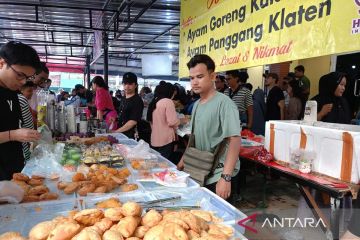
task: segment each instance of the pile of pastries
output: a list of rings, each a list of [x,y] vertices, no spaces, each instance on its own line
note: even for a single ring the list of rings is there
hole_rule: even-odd
[[[51,200],[55,200],[59,197],[57,193],[50,192],[48,187],[44,184],[44,178],[40,176],[33,175],[32,177],[28,177],[27,175],[20,173],[14,173],[13,176],[12,181],[22,188],[24,191],[24,197],[22,201],[23,203],[28,202],[46,201]]]
[[[79,172],[75,173],[72,178],[72,182],[58,182],[57,189],[64,191],[65,194],[71,194],[77,192],[81,196],[85,196],[89,193],[105,193],[110,192],[116,188],[120,187],[121,191],[126,192],[132,191],[138,189],[138,184],[127,184],[127,177],[130,176],[130,171],[126,168],[122,169],[118,169],[110,168],[104,165],[97,164],[93,164],[91,167],[86,169],[87,173]]]
[[[143,214],[143,210],[141,206],[134,202],[127,202],[123,205],[115,199],[111,199],[107,202],[98,203],[97,208],[69,212],[68,217],[62,216],[57,217],[52,220],[39,223],[32,228],[29,233],[29,239],[34,240],[105,240],[124,240],[122,239],[132,240],[225,240],[229,239],[233,236],[234,232],[233,228],[218,223],[219,219],[210,212],[200,210],[184,211],[167,211],[159,212],[155,210],[151,210]],[[9,232],[0,236],[0,240],[19,239],[25,239],[19,233],[13,232]],[[100,208],[98,207],[110,206],[110,208]]]

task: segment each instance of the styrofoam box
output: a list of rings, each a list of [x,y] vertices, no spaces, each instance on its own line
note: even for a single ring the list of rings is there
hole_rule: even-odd
[[[265,141],[265,146],[268,151],[270,148],[270,124],[274,124],[275,137],[274,148],[274,155],[275,159],[287,162],[290,162],[290,149],[296,149],[300,147],[301,130],[302,128],[307,137],[306,150],[316,152],[316,157],[314,161],[312,170],[316,172],[340,179],[342,158],[343,138],[343,133],[347,132],[353,136],[353,156],[351,178],[351,182],[358,183],[360,174],[359,170],[360,144],[360,126],[317,122],[310,124],[300,121],[270,121],[266,122]]]

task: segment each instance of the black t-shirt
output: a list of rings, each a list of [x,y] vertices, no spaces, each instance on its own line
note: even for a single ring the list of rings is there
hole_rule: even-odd
[[[19,102],[17,93],[7,89],[0,87],[0,111],[2,115],[0,118],[0,132],[3,132],[11,130],[19,129],[21,125],[21,110]],[[0,144],[0,180],[9,180],[12,178],[12,174],[16,172],[21,172],[24,166],[24,159],[22,145],[20,142],[12,141]]]
[[[269,92],[266,103],[267,107],[266,116],[266,120],[281,120],[280,107],[278,106],[278,102],[285,99],[284,96],[283,92],[278,86],[274,86]]]
[[[144,106],[143,102],[141,98],[138,94],[135,94],[135,95],[129,98],[123,98],[120,105],[119,112],[119,127],[121,127],[126,124],[129,120],[133,120],[137,122],[141,120],[142,115]],[[135,128],[135,127],[123,133],[127,136],[131,138],[134,138]]]
[[[355,201],[353,205],[353,210],[352,217],[349,224],[348,229],[353,235],[360,237],[360,229],[359,225],[360,219],[360,192],[359,192]]]

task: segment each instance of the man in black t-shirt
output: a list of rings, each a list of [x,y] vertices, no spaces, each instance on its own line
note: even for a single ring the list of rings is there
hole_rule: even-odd
[[[137,83],[137,76],[133,73],[129,72],[124,74],[122,82],[124,87],[125,96],[121,102],[119,110],[119,128],[114,132],[119,132],[124,134],[130,138],[135,138],[135,132],[137,124],[139,123],[141,119],[144,106],[143,102],[141,98],[137,93],[138,84]]]
[[[2,115],[0,119],[0,180],[11,180],[13,173],[21,172],[24,166],[24,156],[22,146],[22,142],[32,142],[37,140],[40,138],[40,134],[36,131],[31,129],[20,128],[22,120],[20,106],[17,92],[26,81],[31,81],[34,79],[36,71],[40,69],[40,60],[35,50],[29,46],[19,42],[15,42],[11,41],[2,46],[0,50],[0,111]]]
[[[266,113],[266,120],[284,120],[285,106],[285,100],[283,92],[277,85],[277,83],[279,79],[278,75],[275,73],[269,73],[266,78],[265,80],[265,84],[267,87],[268,91],[268,95],[266,101],[267,110]]]

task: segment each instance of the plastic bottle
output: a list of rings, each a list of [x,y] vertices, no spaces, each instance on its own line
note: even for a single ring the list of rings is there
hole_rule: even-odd
[[[38,92],[37,93],[37,103],[38,101],[37,110],[37,127],[40,127],[46,124],[47,112],[46,114],[47,107],[48,95],[48,91],[42,89]]]

